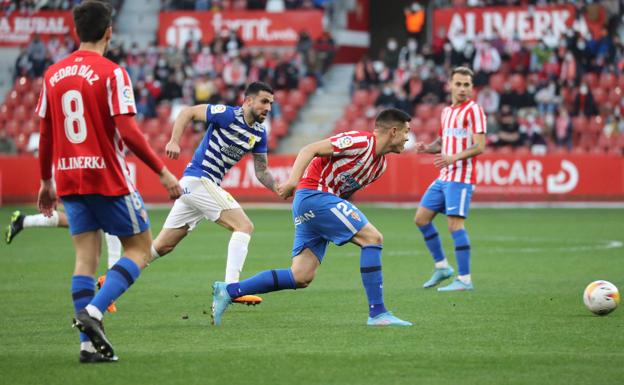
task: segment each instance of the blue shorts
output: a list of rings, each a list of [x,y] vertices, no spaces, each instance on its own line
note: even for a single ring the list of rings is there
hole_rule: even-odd
[[[436,179],[428,188],[421,200],[420,205],[431,210],[439,213],[443,213],[448,216],[455,216],[467,218],[469,210],[472,194],[474,190],[474,185],[470,184],[455,182],[447,182]]]
[[[292,253],[293,257],[299,255],[305,248],[309,248],[322,263],[329,240],[338,246],[346,243],[368,223],[368,219],[359,209],[349,202],[330,193],[307,189],[296,190],[292,208],[295,227],[295,235]]]
[[[138,192],[122,196],[106,196],[95,194],[65,196],[61,198],[68,219],[71,236],[101,229],[109,234],[121,237],[136,235],[149,229],[150,223],[142,198]]]

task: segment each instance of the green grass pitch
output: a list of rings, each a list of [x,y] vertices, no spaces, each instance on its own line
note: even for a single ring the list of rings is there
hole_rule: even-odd
[[[421,237],[412,222],[413,210],[361,207],[385,238],[383,263],[386,305],[400,317],[414,322],[413,328],[366,328],[367,306],[359,275],[359,251],[356,246],[330,247],[315,281],[308,289],[267,294],[259,307],[232,306],[224,315],[222,328],[210,326],[211,282],[223,278],[229,232],[211,223],[203,223],[181,243],[174,253],[149,266],[137,283],[118,302],[118,313],[106,317],[106,328],[120,358],[119,364],[78,365],[78,335],[70,326],[72,308],[69,290],[74,252],[66,229],[26,229],[10,245],[0,244],[0,375],[2,384],[248,384],[252,385],[363,384],[614,384],[624,382],[624,307],[605,317],[592,316],[583,306],[582,291],[592,280],[607,279],[624,291],[624,209],[516,210],[473,209],[467,225],[472,244],[474,293],[441,293],[420,288],[433,268]],[[289,210],[251,209],[246,212],[256,224],[243,278],[265,269],[289,267],[293,227]],[[435,220],[450,261],[455,262],[444,217]],[[153,229],[158,232],[168,211],[150,210]],[[13,208],[0,208],[0,221],[5,226]]]

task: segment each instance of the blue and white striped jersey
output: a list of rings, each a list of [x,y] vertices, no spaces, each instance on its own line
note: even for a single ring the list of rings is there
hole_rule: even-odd
[[[206,177],[212,180],[215,184],[220,185],[225,174],[248,152],[259,153],[267,153],[267,135],[263,125],[256,122],[250,127],[245,122],[242,108],[222,105],[207,105],[206,120],[208,124],[208,128],[204,137],[196,150],[192,159],[184,171],[184,176]]]

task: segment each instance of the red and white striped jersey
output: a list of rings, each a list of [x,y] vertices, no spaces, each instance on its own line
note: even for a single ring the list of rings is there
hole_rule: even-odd
[[[36,110],[40,118],[49,120],[52,129],[53,151],[53,163],[55,170],[55,177],[59,196],[75,194],[99,194],[109,196],[125,195],[134,190],[125,158],[125,145],[112,117],[119,115],[136,113],[133,91],[129,76],[122,67],[94,52],[79,50],[48,68],[44,76],[44,82]]]
[[[376,137],[372,133],[360,131],[351,131],[338,134],[329,138],[333,147],[333,154],[329,157],[315,157],[308,166],[299,184],[297,189],[312,189],[331,193],[340,197],[347,197],[353,192],[364,187],[378,179],[386,169],[387,163],[385,157],[376,154]]]
[[[441,117],[441,126],[439,135],[442,137],[442,144],[441,153],[447,155],[454,155],[465,150],[473,145],[472,135],[476,133],[482,134],[486,134],[486,117],[481,106],[470,99],[456,107],[447,106],[442,112]],[[439,179],[443,181],[451,181],[472,184],[476,184],[476,157],[471,158],[458,161],[442,169],[440,173]]]

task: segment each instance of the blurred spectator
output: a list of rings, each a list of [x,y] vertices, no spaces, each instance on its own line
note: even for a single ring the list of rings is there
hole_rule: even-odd
[[[499,108],[500,102],[500,96],[495,90],[488,86],[486,86],[479,92],[477,98],[477,102],[484,110],[485,114],[493,114],[497,113]]]
[[[522,140],[517,122],[512,110],[509,105],[502,105],[498,119],[499,125],[498,137],[496,143],[499,146],[504,146],[509,145],[516,147],[522,144]]]
[[[550,114],[554,113],[559,103],[559,99],[557,93],[557,87],[554,81],[550,81],[547,85],[539,90],[535,95],[535,100],[537,103],[538,110],[540,115]]]
[[[382,51],[383,60],[386,67],[387,67],[391,70],[398,68],[400,50],[396,38],[392,37],[387,40],[386,49]]]
[[[194,68],[197,74],[201,76],[206,75],[214,76],[215,64],[215,58],[212,54],[210,50],[210,46],[205,46],[201,48],[201,52],[195,57],[194,64]]]
[[[9,136],[8,135],[5,129],[1,128],[0,129],[0,154],[9,155],[15,155],[17,152],[16,146],[14,140]]]
[[[418,51],[418,44],[415,39],[409,38],[405,47],[401,48],[399,55],[399,66],[404,65],[409,71],[413,71],[417,69],[420,64],[421,66],[424,62],[424,58]]]
[[[386,83],[383,88],[382,91],[376,99],[374,105],[379,108],[391,108],[395,107],[398,101],[397,97],[390,83]]]
[[[314,50],[317,55],[317,59],[320,63],[320,68],[322,73],[326,72],[333,61],[335,54],[336,50],[336,46],[334,41],[329,32],[324,32],[314,43]]]
[[[239,58],[235,58],[224,65],[223,71],[223,79],[225,83],[229,86],[239,87],[243,87],[247,80],[247,67],[243,64]]]
[[[373,63],[368,56],[364,55],[355,65],[354,78],[354,82],[357,88],[368,88],[373,85],[377,83],[377,76],[375,71],[373,67]]]
[[[572,52],[566,52],[563,62],[561,66],[560,74],[559,79],[562,82],[576,82],[578,78],[577,63]]]
[[[42,76],[45,70],[46,56],[47,51],[45,45],[38,34],[35,34],[29,45],[27,49],[29,58],[32,64],[32,70],[33,76],[38,77]]]
[[[425,11],[421,5],[417,2],[413,2],[409,7],[405,8],[404,12],[405,16],[405,22],[406,30],[409,36],[419,42],[422,40],[422,34],[424,30],[425,19],[426,17]]]
[[[584,82],[579,86],[579,91],[575,98],[574,102],[573,115],[575,116],[581,114],[587,116],[592,116],[597,114],[598,112],[592,93],[589,89],[588,85]]]
[[[20,48],[20,52],[16,60],[15,64],[14,75],[14,79],[24,76],[32,77],[33,75],[32,71],[33,65],[28,53],[27,46],[23,46]]]
[[[546,142],[543,136],[543,127],[541,123],[536,120],[535,116],[531,114],[521,123],[519,129],[520,133],[526,135],[527,144],[531,147],[538,146],[545,146]]]
[[[499,52],[487,41],[479,44],[474,59],[473,66],[473,70],[475,73],[474,84],[476,87],[480,87],[488,83],[490,74],[498,71],[501,65],[501,58]]]
[[[566,108],[562,107],[559,111],[559,114],[555,122],[555,142],[558,147],[565,147],[569,151],[571,150],[573,145],[572,136],[573,131],[572,128],[572,121],[570,117]]]
[[[138,97],[136,101],[137,117],[140,120],[156,117],[156,110],[155,101],[149,91],[145,88],[141,88],[137,96]]]

